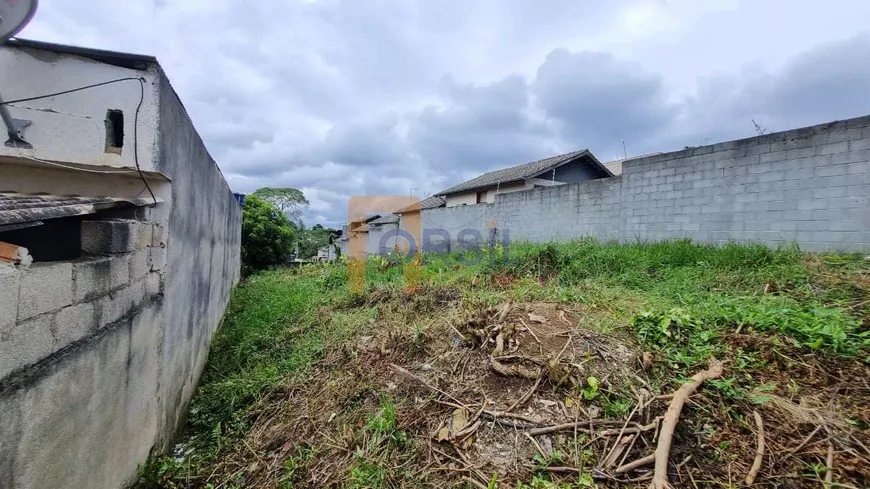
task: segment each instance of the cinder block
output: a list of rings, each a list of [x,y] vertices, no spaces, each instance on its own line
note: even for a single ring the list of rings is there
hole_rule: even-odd
[[[135,245],[136,249],[143,249],[147,247],[151,246],[153,239],[153,225],[150,223],[141,223],[141,222],[137,224],[137,240]]]
[[[54,315],[45,315],[24,321],[18,323],[0,343],[0,380],[12,372],[35,363],[51,354],[53,350],[53,338],[51,328]]]
[[[855,152],[857,151],[870,150],[870,137],[866,137],[863,139],[852,141],[850,144],[850,151]],[[870,135],[870,131],[866,127],[863,131],[869,135]]]
[[[147,275],[145,279],[145,283],[146,297],[152,297],[163,293],[163,275],[157,272],[152,272]]]
[[[130,257],[126,255],[109,255],[111,256],[88,257],[73,262],[73,277],[74,281],[73,292],[73,302],[81,302],[101,296],[128,284],[130,280]]]
[[[18,317],[19,322],[38,315],[60,309],[72,303],[72,263],[35,263],[27,270],[22,273],[19,296]]]
[[[826,155],[840,153],[844,153],[849,151],[849,141],[843,141],[837,143],[827,144],[816,147],[818,155]]]
[[[106,220],[102,221],[83,221],[81,229],[81,246],[83,251],[89,254],[107,254],[128,252],[135,249],[138,241],[139,222],[132,220]]]
[[[55,316],[54,338],[55,338],[54,349],[60,349],[88,335],[88,333],[97,329],[98,325],[95,311],[95,307],[93,303],[86,302],[80,304],[69,306],[58,312]]]
[[[149,255],[151,250],[147,249],[141,249],[134,252],[130,256],[130,266],[129,264],[130,273],[129,282],[133,282],[146,276],[150,270]]]
[[[0,339],[12,329],[17,321],[20,283],[20,273],[18,269],[11,265],[7,266],[0,265]]]
[[[145,297],[145,281],[141,280],[130,284],[128,287],[117,290],[99,298],[95,303],[98,325],[101,328],[113,323],[126,316],[141,307]]]
[[[165,268],[167,260],[167,252],[166,248],[162,247],[151,247],[149,255],[149,260],[151,271],[161,271]]]

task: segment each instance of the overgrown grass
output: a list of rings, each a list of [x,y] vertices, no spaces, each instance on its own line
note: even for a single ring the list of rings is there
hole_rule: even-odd
[[[612,302],[615,310],[635,316],[635,324],[645,324],[655,318],[667,332],[666,323],[679,323],[671,317],[680,317],[700,330],[713,333],[732,328],[745,328],[785,335],[799,344],[812,349],[822,348],[844,356],[864,355],[870,347],[870,335],[862,325],[862,319],[853,305],[870,297],[870,291],[854,281],[847,280],[833,286],[823,283],[805,264],[806,257],[796,246],[774,249],[754,244],[707,245],[685,240],[651,243],[617,244],[585,239],[563,244],[522,244],[446,257],[430,257],[429,267],[439,271],[460,268],[462,274],[512,275],[521,281],[529,278],[547,283],[539,287],[528,286],[520,290],[531,297],[557,294],[558,299],[582,302]],[[870,263],[860,254],[815,255],[828,267],[857,271],[870,269]],[[642,339],[649,337],[643,330]]]
[[[716,247],[684,240],[656,243],[615,244],[586,239],[562,244],[522,244],[450,255],[424,255],[423,281],[435,284],[447,284],[461,288],[467,303],[493,305],[508,297],[522,301],[549,300],[579,304],[590,310],[605,311],[602,327],[626,330],[678,372],[686,372],[725,350],[724,336],[737,330],[769,335],[796,348],[870,360],[870,318],[870,293],[864,281],[854,279],[870,275],[870,262],[860,255],[805,255],[795,247],[772,249],[759,245],[731,244]],[[378,308],[368,305],[366,297],[349,295],[347,265],[338,264],[295,271],[269,271],[254,276],[237,288],[224,321],[213,342],[209,362],[191,406],[185,447],[194,449],[181,463],[169,457],[156,460],[143,470],[142,484],[166,487],[183,471],[199,473],[242,438],[261,399],[283,382],[303,378],[328,348],[345,342],[375,319]],[[348,478],[350,487],[381,487],[389,477],[380,454],[404,449],[404,433],[398,430],[389,399],[384,399],[382,408],[364,427],[367,439]],[[371,260],[366,267],[367,290],[402,287],[403,269],[394,258]],[[747,389],[734,379],[722,379],[716,386],[733,397],[743,395]],[[297,468],[314,454],[303,451],[286,461],[288,484]],[[617,398],[607,405],[611,415],[623,414],[630,406]],[[756,361],[751,354],[738,353],[738,362],[748,365]],[[525,487],[551,487],[543,476]],[[320,313],[323,308],[332,311],[325,317]]]

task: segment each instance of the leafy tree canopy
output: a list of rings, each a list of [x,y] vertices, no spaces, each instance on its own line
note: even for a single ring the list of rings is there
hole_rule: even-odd
[[[292,249],[295,233],[286,215],[280,211],[277,207],[255,195],[246,197],[243,210],[241,254],[243,266],[246,273],[262,269],[279,264],[284,263]]]
[[[301,191],[295,188],[280,188],[264,187],[255,191],[252,195],[264,200],[270,203],[279,209],[295,224],[301,224],[301,217],[303,213],[309,206],[309,202]]]

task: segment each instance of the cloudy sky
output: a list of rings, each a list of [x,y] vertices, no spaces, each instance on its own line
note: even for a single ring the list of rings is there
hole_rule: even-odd
[[[272,0],[43,0],[34,20],[20,37],[157,56],[234,191],[250,192],[261,186],[290,186],[302,189],[312,203],[305,220],[333,225],[344,219],[350,195],[428,195],[485,171],[587,147],[605,162],[626,153],[630,156],[755,135],[752,118],[770,132],[870,113],[870,3],[865,0],[613,0]]]

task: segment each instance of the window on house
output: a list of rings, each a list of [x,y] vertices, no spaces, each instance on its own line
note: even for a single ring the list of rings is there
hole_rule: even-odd
[[[123,146],[124,138],[124,119],[122,110],[108,110],[105,122],[106,128],[106,148],[105,152],[120,154]]]
[[[477,196],[476,201],[477,204],[484,203],[486,203],[486,196],[487,192],[485,191],[479,191],[481,192],[477,192]]]

